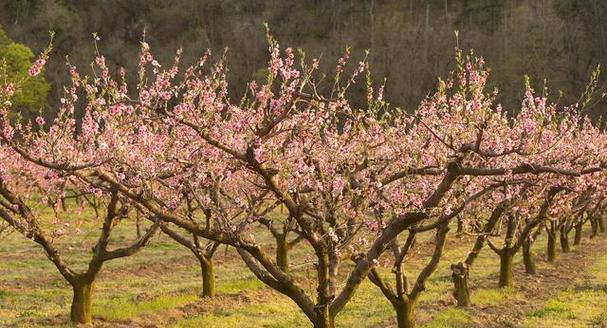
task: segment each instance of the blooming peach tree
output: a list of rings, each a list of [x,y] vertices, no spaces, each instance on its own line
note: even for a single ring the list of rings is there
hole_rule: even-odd
[[[108,203],[108,217],[121,212],[119,203],[153,221],[152,229],[135,245],[144,244],[157,228],[198,254],[209,297],[213,278],[212,255],[219,244],[232,246],[257,279],[293,300],[316,328],[334,327],[335,320],[368,276],[395,308],[399,327],[415,327],[414,306],[426,282],[439,263],[451,221],[459,216],[463,225],[482,234],[471,254],[476,254],[485,242],[501,257],[500,287],[512,285],[512,257],[557,213],[570,207],[587,190],[604,191],[605,135],[573,107],[558,109],[528,88],[520,111],[511,116],[494,102],[497,93],[485,91],[489,72],[482,59],[456,52],[457,69],[437,86],[437,92],[423,100],[414,113],[392,108],[383,100],[383,88],[372,85],[367,60],[351,65],[348,50],[339,61],[329,84],[322,76],[317,59],[309,61],[269,37],[269,59],[267,80],[248,83],[245,95],[236,101],[230,97],[223,60],[209,65],[210,51],[182,71],[178,51],[174,63],[165,68],[155,59],[147,43],[142,43],[136,87],[127,86],[125,70],[113,78],[102,54],[97,54],[91,76],[84,76],[74,67],[70,68],[71,79],[53,123],[37,119],[35,125],[12,124],[5,118],[10,106],[10,85],[3,85],[2,150],[18,164],[0,172],[20,197],[34,192],[22,186],[43,180],[36,186],[61,185],[57,192],[66,196],[65,187],[76,193],[91,193]],[[402,269],[417,234],[435,233],[434,251],[411,287]],[[316,271],[313,287],[289,268],[285,245],[288,234],[294,236]],[[353,89],[366,76],[367,104],[355,106],[351,100]],[[394,270],[394,290],[376,268],[389,256]],[[497,245],[486,236],[505,226],[504,245]],[[6,198],[6,209],[28,221],[27,213],[13,207],[16,203]],[[263,233],[275,236],[275,248],[262,244]],[[39,72],[42,60],[31,68],[32,76]],[[177,232],[177,228],[192,236],[193,242]],[[475,218],[489,216],[486,222]],[[113,218],[104,221],[112,227]]]

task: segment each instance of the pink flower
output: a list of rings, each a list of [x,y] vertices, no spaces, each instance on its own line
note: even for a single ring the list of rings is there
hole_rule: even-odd
[[[8,97],[10,97],[14,95],[14,93],[15,89],[13,84],[12,83],[8,83],[5,88],[5,91]]]
[[[35,120],[36,124],[39,124],[37,125],[41,126],[45,124],[45,121],[43,117],[39,116],[37,116]]]
[[[37,59],[28,70],[28,75],[32,77],[39,75],[42,70],[42,69],[46,63],[46,59],[43,57],[41,57]]]

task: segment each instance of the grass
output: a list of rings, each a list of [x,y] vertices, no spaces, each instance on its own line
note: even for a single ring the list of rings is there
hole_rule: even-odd
[[[604,320],[607,308],[607,294],[602,291],[581,291],[567,290],[560,293],[546,302],[542,308],[530,313],[523,327],[587,327],[593,323],[606,325],[607,321]]]
[[[607,327],[607,254],[599,255],[591,266],[586,269],[585,277],[578,277],[572,287],[566,289],[558,293],[547,301],[542,307],[529,313],[523,327]]]
[[[424,326],[426,328],[443,328],[447,327],[454,328],[460,328],[469,327],[470,323],[470,316],[465,310],[453,308],[449,308],[435,316],[430,323]]]
[[[118,323],[128,326],[143,326],[152,324],[169,327],[308,327],[308,320],[291,300],[267,287],[253,276],[232,250],[218,249],[215,265],[218,297],[210,300],[200,300],[201,281],[198,262],[188,250],[165,237],[156,237],[151,245],[135,256],[108,262],[96,282],[93,301],[93,316],[108,323]],[[0,241],[0,326],[29,327],[69,327],[68,318],[72,290],[44,255],[41,249],[21,236],[14,234]],[[591,283],[591,288],[564,290],[528,314],[525,325],[529,327],[570,327],[579,321],[588,324],[606,322],[607,294],[600,290],[607,280],[607,255],[586,271],[592,279],[581,279],[576,285]],[[469,310],[454,308],[450,293],[452,287],[450,265],[464,258],[473,241],[469,238],[448,246],[436,272],[431,276],[416,308],[416,315],[423,328],[474,327]],[[366,280],[336,320],[337,327],[386,327],[394,325],[394,310],[378,289]],[[497,290],[498,258],[486,248],[480,254],[471,271],[472,301],[477,307],[498,306],[519,300],[522,296],[515,290]],[[82,234],[80,240],[58,239],[57,244],[64,254],[67,262],[78,269],[84,268],[90,256],[90,248],[94,243],[100,222],[86,221],[83,225],[89,233]],[[314,268],[305,264],[305,246],[298,246],[290,253],[297,279],[305,281],[314,277]],[[133,238],[134,225],[127,221],[117,227],[112,240],[114,244],[123,245]],[[430,257],[415,256],[405,262],[410,277],[414,279]],[[380,273],[390,281],[390,269],[381,269]],[[543,246],[543,240],[534,244],[536,254]],[[343,274],[348,273],[351,264],[344,263]],[[520,253],[514,265],[520,265]]]
[[[495,289],[481,288],[474,291],[471,295],[471,300],[473,304],[480,306],[497,305],[502,303],[510,299],[517,298],[518,296],[515,289]]]
[[[118,300],[115,298],[110,301],[112,302],[97,306],[93,310],[93,314],[109,321],[115,320],[119,321],[124,320],[158,311],[170,309],[190,303],[198,299],[198,295],[193,294],[187,295],[179,295],[159,296],[150,301],[138,302],[131,299],[122,299]]]
[[[265,287],[263,283],[256,278],[250,277],[251,278],[225,280],[220,284],[217,287],[219,293],[223,293],[227,294],[240,292],[244,290],[251,291],[261,289]]]
[[[297,327],[307,320],[301,312],[288,303],[284,303],[279,301],[272,301],[259,304],[248,304],[237,308],[238,312],[231,309],[222,308],[207,314],[183,320],[170,326],[174,328],[205,327],[227,328],[236,327]]]

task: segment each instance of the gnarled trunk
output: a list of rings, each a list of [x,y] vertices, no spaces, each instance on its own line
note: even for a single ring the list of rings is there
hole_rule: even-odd
[[[287,239],[285,235],[280,235],[282,236],[276,237],[276,243],[277,247],[276,252],[276,263],[279,268],[284,272],[288,272],[289,268],[288,257],[289,243],[288,245]]]
[[[499,288],[511,288],[513,285],[513,255],[511,249],[505,248],[501,251],[500,258],[500,265]]]
[[[554,263],[556,259],[556,246],[555,235],[549,232],[548,234],[547,232],[547,252],[546,250],[547,257],[547,261],[551,263]]]
[[[320,306],[316,308],[317,318],[315,325],[314,323],[314,328],[335,328],[335,325],[334,318],[331,314],[327,305],[323,306]]]
[[[599,231],[599,227],[598,223],[596,219],[592,219],[591,221],[590,219],[591,225],[591,234],[590,238],[593,238],[598,236]]]
[[[409,301],[400,299],[396,304],[393,304],[397,314],[397,322],[398,328],[416,328],[416,323],[414,311],[414,302]]]
[[[460,262],[459,263],[451,265],[452,275],[452,280],[454,284],[454,290],[453,295],[457,302],[457,305],[461,307],[466,307],[471,305],[470,292],[468,285],[469,270],[467,264]]]
[[[536,268],[535,263],[533,257],[533,253],[531,249],[532,244],[531,240],[528,238],[523,242],[522,246],[523,250],[523,261],[525,266],[525,270],[527,274],[536,274]]]
[[[203,257],[202,255],[198,257],[200,263],[202,280],[202,297],[213,297],[215,294],[215,279],[213,263],[212,258],[208,257]]]
[[[575,225],[574,230],[575,228],[574,241],[574,245],[576,245],[576,246],[580,244],[582,239],[583,225],[583,223],[579,223]]]
[[[73,293],[73,300],[71,305],[70,320],[75,323],[88,324],[92,322],[92,299],[93,283],[84,282],[80,281],[75,281],[77,282],[72,283]]]
[[[562,227],[560,233],[560,241],[561,249],[563,253],[567,253],[571,251],[570,247],[569,242],[567,229],[564,227]]]
[[[464,226],[463,219],[459,216],[458,215],[457,225],[457,229],[456,233],[458,236],[462,234],[463,234],[464,230]]]

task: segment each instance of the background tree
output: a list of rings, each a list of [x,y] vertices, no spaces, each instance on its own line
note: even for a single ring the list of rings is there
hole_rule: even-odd
[[[34,55],[29,47],[23,44],[16,43],[9,39],[0,25],[0,64],[5,65],[6,74],[4,83],[12,83],[20,86],[11,101],[13,102],[11,117],[15,118],[19,116],[26,120],[31,120],[40,113],[47,111],[47,96],[50,89],[49,83],[45,80],[43,75],[32,77],[28,76],[28,70],[33,63]]]

